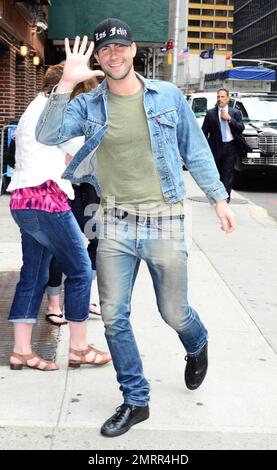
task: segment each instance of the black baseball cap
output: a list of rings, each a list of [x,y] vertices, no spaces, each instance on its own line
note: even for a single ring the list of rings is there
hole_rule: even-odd
[[[101,48],[109,44],[122,44],[128,46],[133,42],[132,37],[131,29],[127,24],[120,20],[115,18],[107,18],[96,26],[94,33],[94,51],[97,52]]]

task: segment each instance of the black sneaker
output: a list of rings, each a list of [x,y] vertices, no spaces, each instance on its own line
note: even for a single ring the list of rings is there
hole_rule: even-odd
[[[202,349],[199,355],[195,357],[186,356],[185,359],[187,363],[185,371],[185,383],[188,389],[193,390],[197,389],[201,384],[206,376],[208,365],[208,342]]]
[[[105,422],[101,428],[101,434],[108,437],[113,437],[118,436],[125,433],[134,425],[149,418],[149,405],[142,407],[127,404],[123,404],[116,409],[116,413],[112,416]]]

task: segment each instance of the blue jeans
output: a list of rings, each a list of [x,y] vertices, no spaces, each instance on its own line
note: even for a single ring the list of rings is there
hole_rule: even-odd
[[[9,317],[10,321],[22,321],[35,322],[37,317],[49,275],[49,266],[51,258],[55,256],[66,276],[65,285],[65,316],[68,321],[81,322],[88,318],[92,273],[90,260],[86,250],[82,233],[75,218],[70,211],[54,213],[37,210],[13,210],[11,213],[21,232],[23,260],[20,276],[11,308]]]
[[[154,286],[158,309],[164,321],[176,331],[189,356],[197,356],[207,341],[207,332],[196,311],[188,304],[187,293],[187,254],[184,237],[184,216],[173,220],[155,220],[129,223],[106,215],[103,226],[103,231],[100,237],[97,254],[97,272],[102,316],[105,324],[105,333],[125,403],[140,406],[145,406],[149,400],[149,384],[144,376],[142,364],[129,319],[131,298],[133,288],[141,260],[146,261]]]
[[[76,219],[81,230],[87,236],[89,241],[87,249],[91,262],[93,273],[93,280],[96,276],[96,252],[98,243],[98,239],[94,235],[94,225],[92,221],[92,215],[85,215],[85,211],[88,206],[93,206],[93,211],[99,204],[99,198],[97,195],[94,187],[87,183],[83,183],[80,185],[73,185],[75,198],[70,202],[72,213]],[[50,295],[57,295],[60,293],[62,284],[62,276],[63,272],[57,260],[53,256],[50,266],[48,283],[46,289],[46,293]],[[88,235],[85,230],[86,224],[90,224],[90,232]]]

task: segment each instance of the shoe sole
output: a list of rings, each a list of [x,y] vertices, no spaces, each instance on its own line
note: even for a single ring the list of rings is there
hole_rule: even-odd
[[[21,364],[10,364],[10,369],[13,370],[22,370],[24,367],[34,369],[32,370],[36,370],[46,372],[56,371],[60,369],[41,369],[37,367],[30,366]]]
[[[93,362],[80,363],[68,362],[68,367],[73,368],[78,368],[82,366],[86,366],[87,365],[95,367],[102,367],[112,362],[111,358],[110,360],[107,361],[102,363],[91,363]]]

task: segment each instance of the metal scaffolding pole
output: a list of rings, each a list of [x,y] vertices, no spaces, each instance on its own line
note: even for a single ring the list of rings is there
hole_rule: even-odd
[[[153,52],[152,67],[153,72],[152,73],[152,78],[155,79],[156,77],[156,50],[154,47],[152,50]]]
[[[172,64],[172,82],[176,84],[177,80],[177,75],[178,55],[178,46],[179,26],[179,16],[180,4],[180,0],[176,0],[175,11],[175,16],[174,37],[173,57]]]

